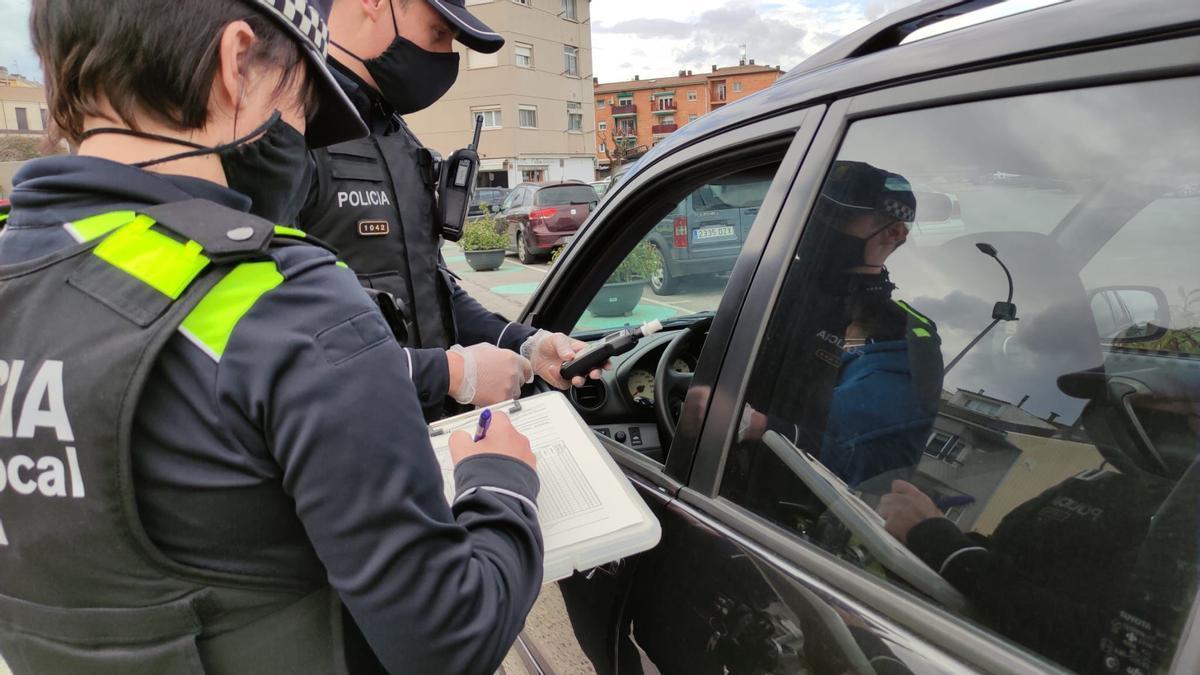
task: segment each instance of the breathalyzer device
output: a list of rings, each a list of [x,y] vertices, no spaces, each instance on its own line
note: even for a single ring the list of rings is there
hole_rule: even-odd
[[[560,374],[566,381],[578,376],[585,376],[592,371],[601,368],[613,356],[625,353],[632,349],[641,338],[661,331],[663,327],[661,321],[655,320],[647,323],[638,328],[628,328],[610,334],[579,352],[573,360],[565,362],[561,365]]]
[[[469,206],[475,187],[479,163],[477,150],[481,134],[483,120],[482,116],[477,116],[472,143],[468,147],[454,152],[442,162],[438,186],[438,223],[441,229],[441,237],[455,243],[461,239]]]

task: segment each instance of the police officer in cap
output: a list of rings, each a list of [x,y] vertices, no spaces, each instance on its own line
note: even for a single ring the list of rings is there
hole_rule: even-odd
[[[332,145],[315,152],[315,181],[298,222],[303,230],[334,245],[367,288],[388,293],[397,306],[408,357],[428,419],[440,417],[447,395],[462,404],[486,405],[519,395],[520,388],[535,373],[558,388],[567,388],[558,368],[585,345],[570,338],[510,322],[484,308],[457,284],[441,258],[441,230],[435,219],[437,175],[434,158],[408,127],[401,116],[429,107],[449,90],[458,75],[459,56],[452,48],[455,39],[477,52],[494,53],[504,45],[503,38],[465,10],[463,0],[335,0],[332,8],[330,67],[372,132],[370,137]]]
[[[458,497],[449,506],[405,355],[377,307],[335,255],[279,221],[304,187],[309,147],[344,142],[367,131],[325,66],[327,3],[298,0],[33,0],[32,41],[44,66],[53,131],[78,151],[28,162],[17,175],[10,223],[0,235],[0,621],[0,654],[17,675],[33,673],[492,673],[510,647],[540,587],[543,551],[536,510],[538,483],[528,442],[498,413],[485,440],[458,433],[450,439]]]

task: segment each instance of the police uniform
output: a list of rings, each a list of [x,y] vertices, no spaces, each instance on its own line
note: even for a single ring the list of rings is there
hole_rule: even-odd
[[[482,456],[459,463],[454,479],[462,495],[450,511],[403,355],[375,306],[330,252],[306,243],[301,234],[242,213],[250,204],[240,194],[196,178],[158,175],[102,159],[76,156],[35,159],[17,174],[11,218],[0,239],[0,457],[0,652],[15,673],[343,672],[375,659],[392,672],[471,672],[502,657],[539,590],[542,552],[535,511],[536,473],[507,458]],[[364,637],[371,649],[359,654],[345,647]]]
[[[298,222],[305,231],[333,245],[358,276],[363,286],[391,293],[400,305],[407,329],[406,349],[427,418],[440,417],[449,383],[444,350],[454,344],[489,343],[516,351],[537,330],[510,322],[483,307],[459,287],[440,255],[441,237],[434,218],[436,181],[432,155],[375,90],[334,60],[329,64],[372,132],[370,137],[333,145],[313,152],[315,182]]]

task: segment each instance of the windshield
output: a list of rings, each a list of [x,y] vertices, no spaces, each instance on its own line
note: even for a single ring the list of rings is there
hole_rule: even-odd
[[[594,189],[588,185],[569,185],[565,186],[556,186],[543,188],[537,192],[535,199],[535,206],[557,206],[573,204],[586,204],[597,201],[598,197]]]

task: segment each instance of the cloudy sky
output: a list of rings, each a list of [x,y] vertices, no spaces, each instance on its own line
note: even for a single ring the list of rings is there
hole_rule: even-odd
[[[591,2],[595,75],[604,81],[671,75],[682,69],[707,70],[713,65],[736,65],[744,51],[759,64],[782,65],[786,70],[826,45],[888,11],[909,4],[913,0],[656,0],[595,0]],[[29,45],[25,28],[30,0],[0,0],[0,24],[11,27],[0,44],[0,65],[35,78],[40,68]]]
[[[744,52],[759,64],[782,65],[786,71],[825,46],[887,12],[909,4],[913,0],[656,0],[594,0],[591,4],[595,74],[602,82],[671,75],[682,69],[709,70],[712,65],[736,65]]]

